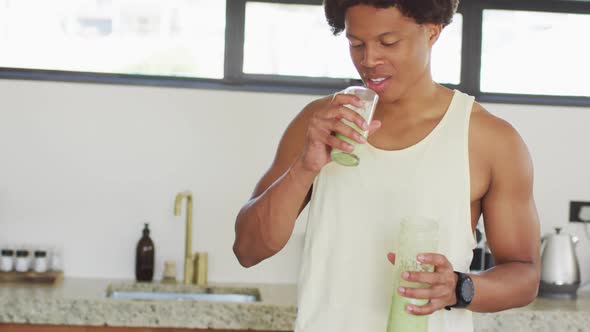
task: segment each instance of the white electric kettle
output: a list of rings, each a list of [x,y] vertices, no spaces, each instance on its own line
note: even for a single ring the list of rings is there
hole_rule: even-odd
[[[578,238],[561,232],[561,228],[555,228],[555,233],[549,234],[542,237],[541,277],[539,289],[539,296],[557,298],[575,298],[578,289],[580,285],[580,272],[578,260],[575,250]]]

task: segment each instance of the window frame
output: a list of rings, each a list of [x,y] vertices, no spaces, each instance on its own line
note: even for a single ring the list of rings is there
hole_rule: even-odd
[[[465,92],[475,96],[479,102],[511,104],[545,105],[566,106],[575,106],[586,107],[590,106],[590,97],[563,96],[557,95],[541,95],[497,93],[482,92],[480,87],[481,77],[482,44],[483,30],[483,14],[484,10],[505,10],[559,13],[590,14],[590,1],[562,0],[522,0],[518,1],[504,0],[478,0],[469,2],[465,6],[471,10],[472,21],[470,27],[477,30],[477,41],[475,36],[470,36],[471,47],[474,53],[470,55],[463,54],[463,56],[470,56],[472,63],[462,69],[468,68],[470,78],[469,83]]]
[[[322,0],[226,0],[226,19],[224,73],[223,79],[193,78],[165,76],[118,74],[29,69],[0,67],[0,79],[7,79],[78,82],[171,87],[241,91],[272,92],[299,94],[324,95],[332,93],[348,86],[361,84],[360,80],[350,79],[316,78],[293,76],[250,74],[243,73],[246,2],[258,2],[278,4],[322,5]],[[482,46],[483,12],[490,9],[585,14],[590,14],[590,1],[570,0],[470,0],[460,2],[458,10],[463,16],[462,54],[461,65],[461,81],[459,85],[443,84],[452,89],[457,89],[474,96],[479,102],[541,105],[590,106],[590,97],[574,97],[570,96],[493,93],[482,92],[480,88]]]

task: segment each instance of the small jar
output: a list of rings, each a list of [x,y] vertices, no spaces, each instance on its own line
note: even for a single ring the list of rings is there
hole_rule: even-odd
[[[42,273],[47,271],[48,267],[47,259],[47,255],[46,251],[40,250],[38,250],[34,252],[34,261],[33,268],[35,272]]]
[[[49,266],[50,270],[55,271],[62,271],[63,268],[62,263],[61,255],[61,251],[56,249],[52,253]]]
[[[16,251],[16,255],[15,270],[18,272],[25,272],[29,270],[29,251],[27,250],[18,250]]]
[[[5,272],[9,272],[13,270],[14,266],[14,251],[9,249],[5,249],[1,251],[0,262],[0,271]]]
[[[168,260],[170,261],[165,261],[162,282],[168,282],[172,283],[176,282],[176,277],[177,273],[176,266],[176,262],[174,261]]]

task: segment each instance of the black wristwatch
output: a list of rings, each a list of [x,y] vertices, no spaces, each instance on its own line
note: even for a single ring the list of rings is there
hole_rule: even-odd
[[[455,291],[457,303],[453,305],[445,307],[446,310],[451,310],[451,308],[466,308],[470,304],[473,299],[474,295],[474,287],[473,282],[470,276],[466,274],[460,272],[454,271],[458,278]]]

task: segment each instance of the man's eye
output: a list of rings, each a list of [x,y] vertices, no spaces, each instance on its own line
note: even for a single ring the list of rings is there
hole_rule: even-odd
[[[362,43],[356,44],[350,43],[350,47],[355,48],[359,48],[363,46],[363,45]]]
[[[388,47],[390,47],[395,45],[399,42],[397,40],[396,42],[390,43],[382,42],[382,45]]]

